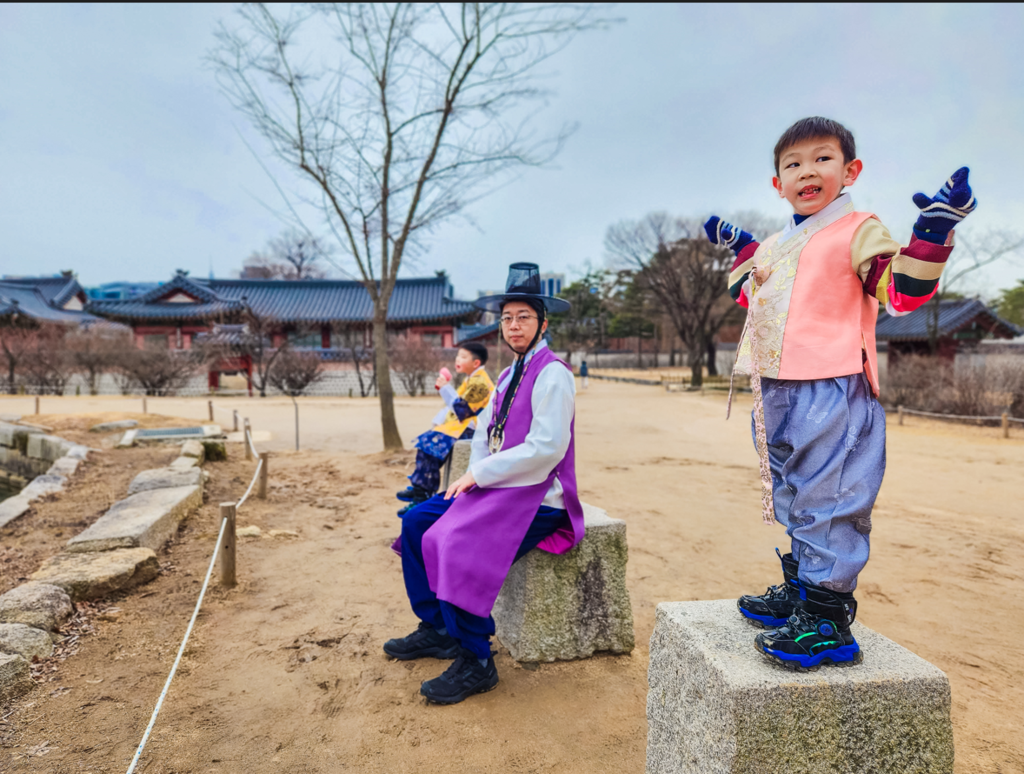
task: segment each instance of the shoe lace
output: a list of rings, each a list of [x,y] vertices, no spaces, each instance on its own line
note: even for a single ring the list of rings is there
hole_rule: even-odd
[[[766,600],[772,601],[779,600],[786,598],[789,592],[787,587],[784,583],[783,585],[773,585],[769,587],[763,597]]]
[[[443,673],[441,678],[444,678],[451,682],[454,682],[456,677],[463,668],[466,662],[467,658],[466,654],[460,652],[455,659]]]

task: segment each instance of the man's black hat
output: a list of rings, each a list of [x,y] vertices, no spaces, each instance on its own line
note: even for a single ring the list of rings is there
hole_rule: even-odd
[[[567,311],[571,305],[567,300],[545,295],[541,292],[541,282],[538,264],[520,262],[511,264],[504,294],[480,297],[473,303],[478,309],[491,312],[499,312],[504,304],[513,301],[528,301],[540,302],[548,313],[558,313]]]

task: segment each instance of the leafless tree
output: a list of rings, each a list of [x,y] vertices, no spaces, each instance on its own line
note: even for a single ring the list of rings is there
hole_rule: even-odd
[[[114,370],[120,354],[134,347],[129,328],[101,321],[93,324],[70,331],[65,341],[71,361],[76,371],[85,377],[92,395],[97,394],[99,377],[103,374]]]
[[[259,4],[242,6],[237,27],[220,26],[211,59],[226,95],[270,145],[273,154],[307,184],[305,200],[319,207],[339,246],[355,264],[373,304],[373,347],[376,373],[388,375],[387,312],[401,264],[433,228],[491,190],[501,174],[524,165],[539,165],[554,157],[569,132],[537,140],[529,130],[533,114],[523,108],[544,96],[536,84],[538,65],[567,44],[576,32],[605,23],[592,19],[591,7],[568,4],[413,4],[355,3],[289,7],[287,12]],[[379,380],[384,448],[402,448],[389,378]]]
[[[346,322],[335,324],[332,329],[332,339],[337,336],[352,363],[358,381],[361,397],[366,397],[373,387],[372,373],[364,376],[363,367],[372,361],[372,352],[363,345],[364,337],[364,328],[355,326]]]
[[[55,323],[43,323],[35,332],[33,349],[23,361],[22,370],[29,391],[38,394],[62,395],[68,382],[75,370],[73,362],[65,341],[69,331],[67,326]]]
[[[294,398],[302,394],[311,386],[323,379],[323,364],[319,355],[311,352],[299,352],[292,349],[288,349],[276,358],[268,374],[268,381],[270,385],[281,392]]]
[[[255,253],[245,260],[241,274],[241,278],[256,279],[281,279],[288,280],[321,279],[326,277],[326,272],[320,263],[328,257],[328,247],[318,238],[296,229],[291,229],[284,234],[270,241],[264,251]]]
[[[959,229],[955,235],[956,245],[951,254],[934,295],[926,305],[928,342],[932,355],[937,354],[940,335],[940,305],[943,300],[954,295],[959,296],[958,290],[968,276],[998,261],[1019,254],[1024,245],[1024,233],[1002,229],[990,229],[980,233]]]
[[[721,326],[738,314],[728,295],[728,278],[733,260],[732,251],[710,244],[699,220],[673,217],[665,213],[653,213],[638,221],[625,221],[610,227],[606,235],[605,246],[612,263],[633,268],[647,289],[658,301],[688,351],[688,364],[692,371],[691,386],[702,385],[704,361],[712,338]]]
[[[39,324],[31,318],[15,311],[0,318],[0,354],[2,354],[6,373],[5,388],[8,394],[15,394],[17,390],[17,378],[25,361],[35,349],[38,335]]]
[[[200,368],[202,360],[194,350],[170,350],[165,347],[148,346],[142,349],[131,347],[121,352],[117,359],[116,366],[124,378],[124,385],[134,389],[140,389],[145,395],[169,395],[184,387]]]
[[[436,349],[418,337],[408,335],[396,337],[392,344],[390,359],[396,374],[409,395],[415,396],[418,390],[421,395],[426,394],[427,382],[430,376],[436,374],[440,367],[440,358]]]

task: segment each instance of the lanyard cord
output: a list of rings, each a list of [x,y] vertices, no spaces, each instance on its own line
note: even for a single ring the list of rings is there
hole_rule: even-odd
[[[522,378],[527,367],[525,354],[516,360],[509,385],[503,398],[491,435],[493,437],[502,437],[504,428],[508,418],[511,408],[522,382]]]

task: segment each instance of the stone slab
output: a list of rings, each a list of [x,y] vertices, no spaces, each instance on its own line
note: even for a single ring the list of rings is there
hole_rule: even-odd
[[[72,443],[70,443],[66,449],[65,456],[73,459],[82,460],[87,459],[87,456],[90,451],[97,451],[86,446]]]
[[[846,668],[824,667],[800,674],[772,664],[752,646],[757,630],[745,623],[731,600],[662,603],[657,606],[649,663],[647,774],[744,774],[785,772],[789,774],[950,774],[953,770],[953,739],[950,718],[950,688],[945,673],[901,646],[856,622],[853,631],[864,654],[863,664]]]
[[[90,428],[90,432],[103,433],[129,429],[137,427],[139,423],[135,420],[121,420],[116,421],[101,423]]]
[[[70,598],[64,590],[56,586],[42,583],[28,582],[12,589],[0,596],[0,623],[18,623],[49,631],[55,631],[65,624],[74,612]]]
[[[0,653],[19,655],[30,661],[37,657],[41,659],[49,657],[53,652],[53,644],[49,634],[45,631],[19,623],[0,623]]]
[[[625,581],[627,554],[625,521],[610,518],[602,509],[584,504],[586,534],[581,543],[565,554],[556,555],[535,549],[514,564],[507,577],[492,612],[500,641],[518,662],[535,662],[587,658],[598,652],[630,653],[635,645],[631,604]]]
[[[76,472],[82,460],[67,456],[58,459],[47,471],[46,475],[53,475],[69,477]]]
[[[26,496],[22,494],[19,494],[0,502],[0,529],[26,513],[30,510],[32,498]]]
[[[170,488],[142,491],[116,503],[102,516],[88,528],[68,542],[66,550],[70,553],[108,551],[113,549],[139,547],[159,550],[176,532],[179,524],[190,511],[200,506],[202,502],[202,492],[199,486],[183,486]]]
[[[70,445],[65,439],[50,435],[39,434],[29,436],[27,444],[27,456],[35,457],[50,462],[54,462],[64,455]]]
[[[201,466],[204,459],[205,452],[203,442],[194,439],[185,442],[181,448],[180,457],[187,457],[196,458]]]
[[[193,457],[178,456],[168,467],[169,469],[180,472],[195,468],[199,465],[199,460]]]
[[[8,655],[0,654],[0,701],[9,701],[27,693],[34,687],[29,664],[23,657],[16,655]]]
[[[0,425],[0,445],[12,448],[17,448],[23,453],[26,451],[28,438],[33,435],[37,435],[42,433],[42,431],[20,425],[14,425],[3,421]]]
[[[30,576],[32,580],[60,587],[75,601],[94,599],[153,580],[158,575],[159,567],[155,552],[148,548],[127,548],[100,552],[56,555],[45,562],[39,571]]]
[[[35,478],[24,488],[20,494],[27,497],[32,500],[37,499],[46,495],[58,492],[64,489],[67,483],[67,477],[60,475],[44,474]]]
[[[220,440],[203,440],[202,443],[204,451],[204,461],[208,462],[215,461],[222,461],[227,459],[226,445],[224,441]],[[254,435],[254,441],[261,439]]]
[[[189,486],[202,486],[203,479],[201,469],[194,467],[182,470],[168,467],[142,471],[133,479],[128,488],[128,494],[132,495],[144,491]]]

